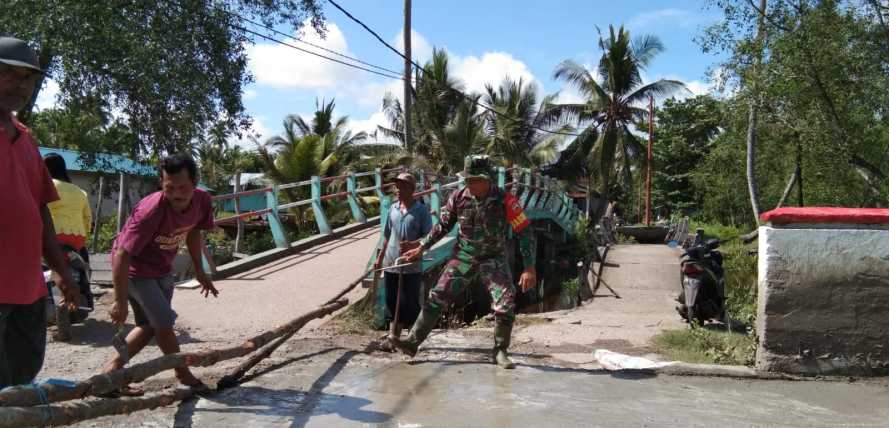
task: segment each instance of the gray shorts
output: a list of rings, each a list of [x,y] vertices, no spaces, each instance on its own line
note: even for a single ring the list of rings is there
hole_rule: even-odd
[[[147,278],[131,277],[129,288],[129,301],[132,307],[136,325],[141,326],[149,326],[155,328],[172,328],[178,315],[172,308],[171,303],[174,287],[174,281],[172,276],[168,275],[160,278]]]

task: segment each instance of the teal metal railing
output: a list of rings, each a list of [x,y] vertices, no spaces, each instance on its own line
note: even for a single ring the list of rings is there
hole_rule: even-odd
[[[277,248],[286,248],[290,246],[280,214],[291,208],[310,206],[320,235],[333,233],[323,202],[333,200],[347,200],[353,223],[366,223],[370,220],[359,202],[362,195],[373,194],[379,198],[380,230],[385,230],[389,210],[393,201],[385,189],[393,183],[385,181],[387,174],[409,170],[403,167],[399,167],[327,177],[312,176],[309,180],[291,183],[278,184],[263,188],[213,196],[214,204],[262,194],[266,196],[266,206],[260,209],[243,212],[215,220],[217,225],[231,224],[253,218],[264,220],[271,233]],[[582,215],[556,180],[533,173],[530,169],[516,167],[506,168],[500,167],[497,171],[496,184],[503,189],[507,189],[517,195],[530,220],[551,220],[566,233],[570,233],[575,221]],[[423,199],[431,211],[434,225],[438,223],[442,206],[451,192],[463,186],[463,180],[456,177],[436,176],[436,180],[430,182],[422,171],[413,171],[418,177],[418,190],[414,196]],[[429,270],[443,263],[451,254],[457,232],[456,227],[449,235],[429,251],[423,261],[423,271]],[[307,187],[310,198],[280,204],[280,192],[290,189],[299,189],[303,193]],[[345,190],[334,193],[325,193],[326,185],[336,181],[345,182]],[[216,269],[209,251],[205,249],[204,258],[204,269],[215,274]],[[382,232],[377,247],[370,259],[368,266],[372,263],[382,246],[384,238]],[[361,182],[372,180],[372,185],[360,187]]]

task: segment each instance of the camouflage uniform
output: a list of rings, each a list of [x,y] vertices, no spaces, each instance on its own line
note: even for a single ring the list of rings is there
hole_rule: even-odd
[[[495,331],[494,362],[505,368],[515,367],[505,354],[509,344],[514,316],[516,290],[506,258],[506,245],[510,223],[507,219],[507,198],[513,197],[492,184],[486,198],[479,200],[472,195],[468,187],[454,191],[441,211],[440,221],[426,238],[421,241],[422,249],[427,250],[459,224],[459,233],[452,258],[446,263],[444,271],[425,304],[407,339],[390,338],[394,346],[412,356],[436,323],[442,310],[463,290],[475,282],[481,282],[490,294],[496,322]],[[535,266],[536,244],[529,226],[518,231],[519,249],[526,269]],[[490,171],[487,157],[466,157],[464,172],[460,174],[465,178],[484,178],[490,180]],[[513,220],[514,226],[522,222],[518,218]],[[528,223],[519,209],[520,218]]]
[[[426,250],[447,234],[458,223],[460,227],[453,257],[447,262],[442,275],[427,300],[427,306],[439,311],[446,306],[470,284],[480,281],[491,295],[493,310],[498,321],[511,325],[514,319],[515,299],[516,292],[509,267],[506,262],[506,245],[509,226],[506,216],[503,190],[493,186],[485,200],[479,201],[471,195],[467,187],[453,193],[442,210],[439,223],[421,243]],[[535,245],[530,229],[526,228],[518,234],[519,248],[525,267],[535,267]]]

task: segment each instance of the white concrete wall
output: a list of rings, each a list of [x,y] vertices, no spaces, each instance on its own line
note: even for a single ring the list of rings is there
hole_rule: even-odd
[[[128,189],[130,205],[126,208],[128,214],[134,205],[143,197],[156,190],[157,182],[155,177],[146,177],[130,176],[129,181]],[[98,175],[93,173],[89,173],[69,171],[69,175],[73,183],[88,193],[91,209],[95,217],[96,204],[98,197]],[[106,176],[104,194],[100,215],[103,218],[116,214],[118,205],[119,182],[117,177],[110,179]]]
[[[889,230],[833,225],[826,228],[811,225],[786,228],[764,226],[759,229],[759,280],[757,330],[759,341],[756,366],[762,370],[809,374],[872,374],[889,373]]]

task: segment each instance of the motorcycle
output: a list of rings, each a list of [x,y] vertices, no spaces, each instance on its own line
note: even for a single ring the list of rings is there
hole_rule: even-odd
[[[719,246],[719,239],[710,239],[703,242],[699,240],[684,252],[681,259],[681,290],[677,300],[680,304],[676,308],[682,318],[691,325],[695,321],[700,325],[711,319],[725,319],[725,279],[722,253],[716,250]]]
[[[80,253],[72,248],[63,245],[63,254],[71,270],[72,276],[78,287],[77,310],[68,312],[68,319],[71,324],[80,323],[84,321],[94,309],[94,297],[90,288],[91,271],[88,263]],[[54,282],[51,271],[48,266],[44,266],[44,277],[48,292],[46,297],[47,315],[47,323],[56,324],[58,320],[57,311],[59,304],[63,299],[61,291]]]

